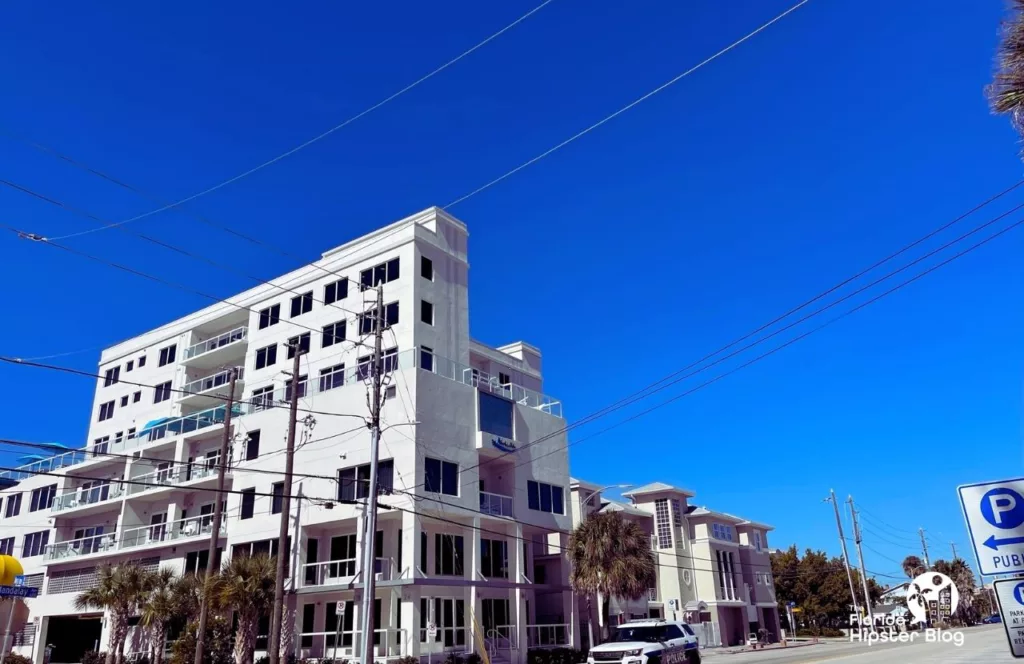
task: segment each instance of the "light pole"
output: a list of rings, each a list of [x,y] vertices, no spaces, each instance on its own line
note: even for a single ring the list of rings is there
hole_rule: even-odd
[[[631,488],[634,486],[631,484],[613,484],[601,488],[592,492],[588,497],[581,502],[581,512],[583,507],[596,495],[598,495],[607,490],[612,488],[625,489]]]

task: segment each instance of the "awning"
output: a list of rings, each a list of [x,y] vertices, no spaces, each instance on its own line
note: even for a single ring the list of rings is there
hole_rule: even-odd
[[[137,432],[136,436],[140,438],[156,427],[175,418],[165,417],[148,422]]]
[[[684,611],[689,612],[704,611],[708,609],[708,606],[705,602],[697,600],[689,601],[684,605]]]

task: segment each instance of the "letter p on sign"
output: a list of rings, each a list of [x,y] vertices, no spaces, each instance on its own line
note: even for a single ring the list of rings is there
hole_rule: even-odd
[[[1005,487],[1000,487],[988,491],[982,498],[980,507],[982,515],[989,524],[1000,529],[1014,529],[1024,524],[1024,497],[1012,489]]]

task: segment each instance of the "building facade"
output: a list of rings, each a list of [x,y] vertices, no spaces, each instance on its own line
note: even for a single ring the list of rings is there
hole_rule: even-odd
[[[781,633],[767,538],[771,526],[689,504],[696,494],[690,491],[657,482],[625,492],[628,504],[602,498],[601,487],[573,478],[570,483],[571,509],[574,525],[596,512],[616,512],[625,519],[635,522],[649,535],[657,566],[657,581],[646,597],[636,599],[612,597],[609,601],[609,620],[613,624],[639,618],[662,618],[686,620],[698,631],[703,645],[740,645],[762,628],[768,631],[770,640],[777,641]],[[590,637],[587,621],[586,598],[578,598],[579,623],[577,630],[583,643]],[[600,619],[594,607],[590,619],[590,625],[599,625]]]
[[[0,548],[23,561],[27,582],[41,588],[39,597],[19,604],[15,617],[16,651],[41,662],[45,644],[54,644],[51,662],[78,662],[83,651],[107,648],[109,626],[99,611],[83,614],[72,607],[76,594],[94,582],[98,565],[131,560],[183,574],[205,571],[216,500],[225,502],[225,521],[218,536],[223,558],[277,551],[289,401],[292,388],[300,394],[287,556],[286,598],[293,636],[287,647],[299,657],[359,657],[362,587],[368,573],[376,577],[374,652],[378,659],[490,649],[499,661],[524,661],[528,646],[574,644],[576,617],[563,550],[571,527],[567,441],[559,402],[544,395],[540,350],[522,341],[494,348],[472,339],[469,328],[467,227],[434,207],[325,253],[317,262],[103,351],[86,447],[30,463],[0,477],[9,486],[0,496]],[[362,286],[383,288],[385,381],[380,450],[380,502],[372,570],[362,569],[363,501],[368,494],[369,432],[366,424],[375,291]],[[225,426],[227,388],[232,370],[238,375],[232,412],[227,493],[216,492],[219,451]],[[133,630],[126,651],[146,652],[142,630]],[[291,376],[293,347],[301,348],[299,377]],[[264,623],[257,648],[266,648]]]

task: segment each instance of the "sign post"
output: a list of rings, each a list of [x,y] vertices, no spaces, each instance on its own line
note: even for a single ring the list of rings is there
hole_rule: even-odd
[[[1018,579],[995,580],[994,585],[1003,626],[1006,632],[1012,656],[1019,658],[1024,657],[1024,580]]]
[[[959,486],[958,492],[977,561],[979,574],[988,576],[1020,573],[1024,573],[1024,478]]]

